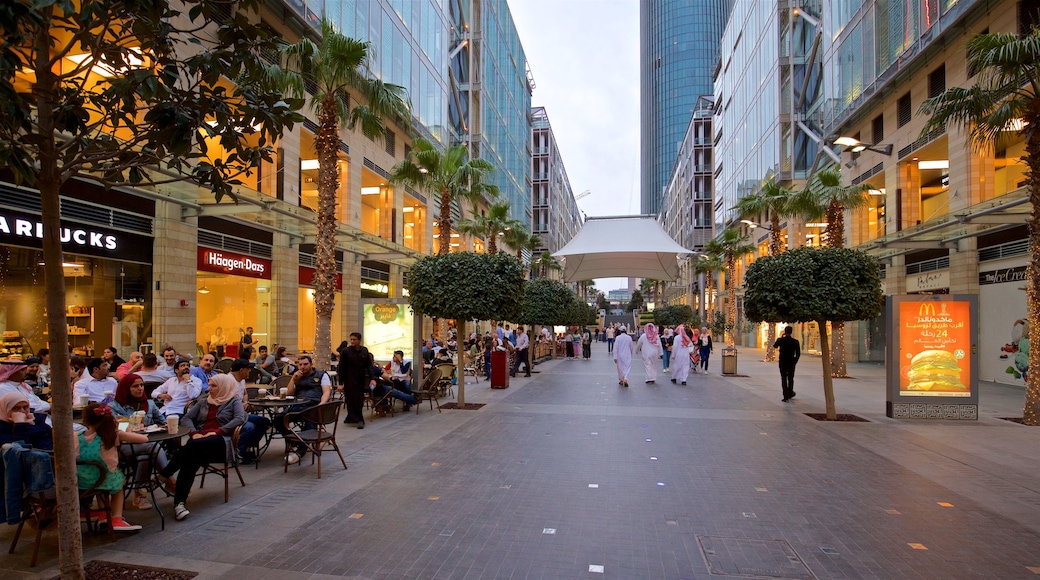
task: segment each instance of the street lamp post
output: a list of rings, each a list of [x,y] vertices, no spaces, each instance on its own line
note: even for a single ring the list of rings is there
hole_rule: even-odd
[[[843,146],[847,152],[858,153],[865,150],[879,153],[887,156],[892,154],[893,148],[893,144],[887,144],[883,145],[863,142],[853,137],[840,136],[832,141],[835,145]]]

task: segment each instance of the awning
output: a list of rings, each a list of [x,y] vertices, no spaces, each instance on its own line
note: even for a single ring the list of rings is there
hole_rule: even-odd
[[[670,281],[678,277],[678,256],[694,253],[675,242],[661,227],[653,216],[622,216],[618,217],[590,217],[572,240],[552,256],[564,259],[564,278],[568,281],[613,277],[634,277]]]
[[[922,249],[939,249],[955,247],[958,240],[975,237],[1026,224],[1032,208],[1026,188],[1020,188],[1006,194],[913,226],[869,241],[856,247],[882,260]]]

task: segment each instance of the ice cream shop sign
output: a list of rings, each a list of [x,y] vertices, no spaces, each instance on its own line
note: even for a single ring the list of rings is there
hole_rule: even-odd
[[[886,308],[888,327],[887,388],[888,394],[887,413],[890,418],[977,419],[978,345],[977,295],[942,295],[888,296]]]
[[[198,270],[262,279],[271,279],[272,260],[219,250],[198,247]]]

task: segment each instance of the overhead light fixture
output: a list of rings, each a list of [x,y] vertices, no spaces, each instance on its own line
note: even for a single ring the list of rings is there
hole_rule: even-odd
[[[91,72],[103,77],[110,77],[115,76],[117,72],[122,73],[128,72],[129,68],[141,68],[143,64],[141,56],[141,49],[138,47],[129,47],[126,56],[127,69],[115,70],[112,66],[91,54],[84,54],[70,55],[65,57],[80,67],[87,60],[93,59],[94,63],[91,67]]]
[[[923,160],[918,162],[918,167],[920,170],[933,169],[949,169],[949,160]]]
[[[752,221],[745,219],[740,222],[748,226],[753,229],[758,227],[758,224]]]
[[[381,188],[376,186],[371,187],[361,187],[361,195],[376,195],[381,192]]]
[[[301,170],[306,171],[311,170],[315,170],[319,169],[319,161],[316,159],[306,159],[300,161],[300,166]]]
[[[414,212],[415,208],[410,206],[407,206],[402,208],[402,212]]]
[[[853,137],[840,136],[832,140],[832,143],[846,148],[846,151],[857,153],[867,150],[885,155],[891,155],[893,148],[892,144],[883,145],[863,142]]]
[[[206,294],[210,293],[210,290],[204,284],[202,287],[198,288],[198,293],[202,294]]]
[[[885,187],[880,189],[872,189],[868,190],[869,195],[876,196],[884,196],[886,195],[886,191]]]

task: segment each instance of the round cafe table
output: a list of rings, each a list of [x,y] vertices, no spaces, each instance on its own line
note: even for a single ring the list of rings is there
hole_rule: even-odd
[[[159,442],[180,440],[191,432],[191,428],[180,423],[176,433],[168,432],[165,428],[151,433],[145,433],[148,439],[148,443],[122,443],[130,446],[132,459],[124,471],[127,478],[126,489],[145,489],[150,493],[153,506],[161,518],[161,529],[165,530],[165,517],[155,498],[154,489],[162,486],[157,478],[158,472],[157,458],[160,448]],[[137,467],[137,456],[133,451],[134,445],[149,445],[148,453],[150,465],[153,471],[153,476],[148,482],[139,484],[135,482]]]
[[[303,401],[292,398],[282,399],[278,398],[258,398],[247,401],[253,410],[271,419],[271,425],[265,433],[262,444],[258,449],[258,457],[262,456],[268,448],[273,437],[277,430],[274,424],[274,417],[282,411]]]

